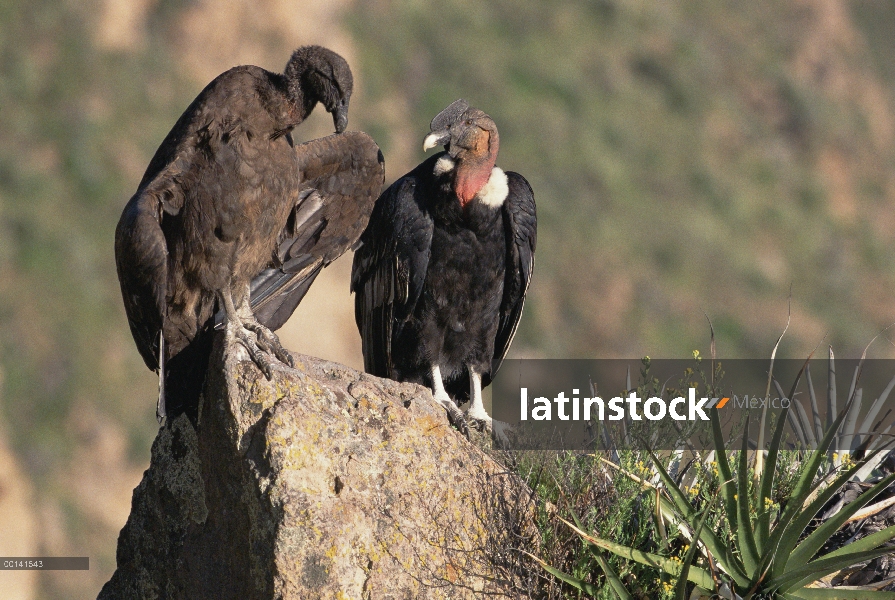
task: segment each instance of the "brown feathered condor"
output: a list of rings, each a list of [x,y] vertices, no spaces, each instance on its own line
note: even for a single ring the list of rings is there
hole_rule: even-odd
[[[210,351],[210,333],[217,310],[219,323],[241,344],[269,379],[272,375],[272,355],[291,366],[292,359],[273,332],[287,320],[321,269],[358,241],[384,181],[383,158],[372,138],[360,132],[344,133],[353,81],[347,62],[337,54],[320,46],[304,46],[294,52],[281,75],[253,66],[234,67],[214,79],[187,108],[155,153],[136,192],[125,207],[115,233],[116,264],[127,316],[135,342],[148,368],[160,371],[159,421],[165,416],[166,408],[195,415]],[[332,116],[337,134],[295,146],[290,132],[309,115],[319,101]]]
[[[495,123],[488,115],[458,99],[436,116],[424,141],[424,150],[443,144],[447,148],[393,183],[379,198],[354,258],[352,276],[356,320],[361,337],[366,371],[374,375],[429,385],[436,399],[445,407],[453,423],[468,436],[468,427],[456,403],[472,398],[467,416],[491,428],[492,422],[482,404],[482,388],[488,386],[507,352],[519,322],[533,270],[536,239],[536,212],[533,191],[522,175],[495,167],[500,141]]]

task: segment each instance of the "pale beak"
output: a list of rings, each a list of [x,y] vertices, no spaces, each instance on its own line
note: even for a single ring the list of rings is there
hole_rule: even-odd
[[[424,152],[430,149],[438,146],[447,144],[450,140],[450,130],[443,130],[431,133],[424,139],[423,148]]]
[[[348,104],[347,100],[342,100],[340,103],[332,113],[336,133],[341,133],[346,129],[348,122]]]

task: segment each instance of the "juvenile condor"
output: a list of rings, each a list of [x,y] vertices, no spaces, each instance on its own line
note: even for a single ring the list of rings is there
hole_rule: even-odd
[[[536,239],[536,210],[532,189],[522,175],[495,167],[499,141],[496,125],[487,114],[458,99],[434,118],[422,149],[427,150],[441,144],[447,150],[430,158],[391,185],[378,200],[353,262],[352,279],[356,320],[362,340],[365,370],[378,376],[430,385],[436,399],[445,407],[452,422],[468,437],[468,426],[456,404],[472,398],[467,416],[490,429],[493,424],[482,404],[482,388],[488,386],[506,354],[517,327],[532,274]]]
[[[125,207],[116,231],[115,244],[117,270],[131,332],[147,367],[160,373],[159,421],[167,410],[195,414],[210,353],[210,333],[216,312],[230,339],[238,340],[269,379],[272,375],[272,355],[291,366],[292,359],[273,332],[287,320],[321,270],[356,242],[362,232],[385,178],[381,152],[370,137],[360,132],[344,133],[353,80],[348,64],[338,54],[316,45],[296,49],[281,75],[253,66],[234,67],[214,79],[187,108],[155,153],[136,192]],[[309,115],[319,101],[332,116],[337,134],[295,146],[290,132]]]

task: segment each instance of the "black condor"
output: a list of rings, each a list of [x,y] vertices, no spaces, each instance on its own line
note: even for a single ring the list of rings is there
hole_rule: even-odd
[[[365,369],[374,375],[429,385],[436,399],[445,407],[453,423],[468,436],[468,428],[458,405],[471,398],[467,417],[491,429],[492,421],[482,404],[482,391],[491,381],[506,354],[517,327],[532,274],[536,241],[536,212],[533,191],[522,175],[495,167],[500,141],[495,123],[488,115],[458,99],[433,119],[423,150],[443,145],[445,149],[393,183],[379,198],[354,259],[352,275],[356,320],[362,340]]]
[[[293,53],[282,75],[254,66],[234,67],[214,79],[185,110],[154,155],[137,190],[124,209],[115,234],[116,265],[127,316],[135,342],[147,366],[160,372],[159,420],[166,414],[166,402],[173,411],[195,413],[210,353],[210,332],[218,310],[231,338],[240,341],[268,378],[272,377],[272,355],[291,365],[293,361],[274,333],[292,313],[321,269],[355,243],[363,230],[385,177],[381,154],[372,139],[360,132],[344,133],[353,81],[349,66],[340,55],[319,46],[303,46]],[[319,101],[332,115],[337,134],[295,146],[290,132],[309,115]]]

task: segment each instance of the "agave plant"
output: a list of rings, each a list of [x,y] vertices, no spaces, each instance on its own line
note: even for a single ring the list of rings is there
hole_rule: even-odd
[[[859,421],[859,417],[866,399],[862,388],[858,386],[861,367],[860,363],[855,368],[847,398],[851,399],[849,411],[836,432],[832,447],[836,451],[828,450],[828,460],[837,467],[849,464],[855,455],[865,454],[883,446],[895,422],[889,423],[881,433],[875,431],[883,425],[886,415],[880,419],[879,414],[895,386],[895,376],[891,379],[886,387],[870,402],[864,418]],[[795,410],[788,412],[787,419],[802,447],[817,448],[817,441],[823,437],[824,427],[830,427],[837,413],[836,364],[832,346],[829,353],[826,411],[820,410],[809,367],[805,368],[810,414],[796,397],[791,400]],[[888,452],[879,452],[870,460],[865,461],[862,468],[855,473],[853,480],[865,481],[872,476],[873,472],[887,456]],[[778,382],[774,380],[779,395],[783,394]],[[827,416],[828,422],[823,426],[823,411]]]
[[[574,522],[562,521],[590,545],[611,587],[620,599],[632,597],[601,553],[605,551],[657,569],[678,579],[674,596],[684,600],[688,581],[696,585],[696,594],[734,599],[780,598],[809,600],[834,598],[862,600],[895,599],[895,593],[843,587],[828,588],[812,587],[820,579],[844,569],[895,551],[893,547],[883,546],[895,537],[895,525],[823,555],[817,554],[839,528],[895,481],[895,474],[884,478],[809,533],[809,527],[815,517],[844,484],[885,448],[871,450],[862,458],[818,481],[816,477],[842,424],[850,414],[854,399],[854,385],[851,397],[801,463],[792,493],[781,509],[773,504],[771,499],[788,408],[784,408],[766,452],[755,452],[755,464],[750,470],[747,422],[735,474],[723,438],[717,409],[711,411],[714,450],[721,484],[716,496],[721,501],[720,518],[725,520],[731,533],[729,537],[703,526],[713,509],[714,502],[699,513],[687,494],[669,474],[655,454],[647,450],[664,488],[656,496],[658,510],[672,518],[691,541],[689,550],[682,560],[638,550],[586,533],[576,515],[572,515]],[[587,594],[597,594],[594,586],[560,571],[535,558],[552,574]],[[803,366],[788,397],[792,398],[804,371]],[[695,564],[697,547],[705,557],[699,566]]]

